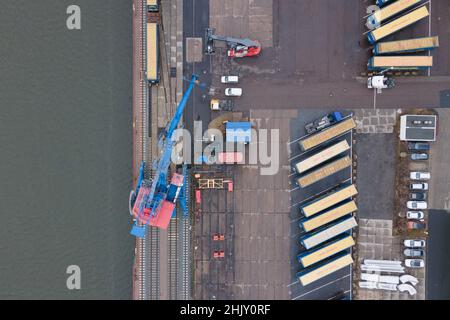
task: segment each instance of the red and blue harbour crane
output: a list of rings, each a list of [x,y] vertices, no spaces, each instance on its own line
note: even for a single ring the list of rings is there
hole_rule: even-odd
[[[180,121],[188,99],[193,89],[194,85],[198,83],[198,76],[192,75],[188,88],[184,94],[177,108],[173,117],[166,127],[157,144],[162,148],[162,153],[155,163],[156,171],[153,180],[148,179],[144,179],[145,163],[141,164],[139,177],[136,186],[136,190],[131,192],[129,206],[135,221],[130,233],[135,236],[144,239],[147,226],[157,227],[166,230],[175,211],[177,201],[184,192],[185,177],[184,175],[186,171],[184,166],[183,174],[174,173],[169,184],[167,182],[167,176],[171,160],[172,151],[174,143],[172,136]]]

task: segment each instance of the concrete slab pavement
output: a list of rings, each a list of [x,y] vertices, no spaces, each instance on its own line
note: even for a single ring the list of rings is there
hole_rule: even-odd
[[[272,29],[273,15],[272,17],[273,0],[210,0],[210,26],[216,29],[215,33],[219,35],[241,38],[248,38],[259,41],[264,48],[272,47],[273,43],[272,35],[273,35]],[[218,44],[218,46],[224,46],[224,44]]]
[[[394,134],[369,133],[356,135],[356,144],[353,146],[357,156],[357,174],[356,181],[359,193],[358,198],[358,205],[359,209],[358,214],[359,218],[372,219],[392,219],[394,214],[395,162],[395,138]]]
[[[356,274],[355,281],[359,281],[361,271],[360,266],[364,259],[404,261],[402,241],[402,238],[393,235],[392,231],[393,225],[392,220],[376,219],[359,219],[359,226],[357,243],[358,249],[358,260],[355,272]],[[396,291],[374,290],[364,289],[358,288],[355,298],[359,300],[425,300],[425,273],[423,269],[412,269],[406,268],[406,273],[412,275],[420,281],[416,286],[417,294],[411,297],[408,293]]]

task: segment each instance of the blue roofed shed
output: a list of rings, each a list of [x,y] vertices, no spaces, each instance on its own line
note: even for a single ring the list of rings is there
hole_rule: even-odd
[[[226,142],[236,142],[247,143],[251,142],[251,122],[227,122],[226,125]]]

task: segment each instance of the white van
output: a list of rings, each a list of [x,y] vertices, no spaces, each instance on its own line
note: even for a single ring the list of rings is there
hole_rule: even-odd
[[[227,76],[222,76],[221,78],[221,82],[224,83],[238,83],[239,79],[239,77],[238,76],[234,76],[231,75]]]
[[[228,88],[226,89],[225,90],[225,95],[228,96],[233,96],[238,97],[242,95],[242,89],[240,88]]]

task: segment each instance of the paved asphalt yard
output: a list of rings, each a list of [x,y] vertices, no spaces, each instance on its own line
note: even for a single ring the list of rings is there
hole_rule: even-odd
[[[213,191],[205,193],[203,201],[212,201],[204,209],[209,215],[203,214],[196,228],[197,240],[203,243],[196,255],[196,264],[202,266],[195,276],[196,297],[206,299],[327,299],[340,292],[350,293],[352,276],[350,268],[342,270],[305,289],[295,281],[295,273],[300,269],[295,257],[299,253],[298,232],[298,211],[291,205],[308,198],[292,185],[291,158],[296,155],[289,143],[304,135],[303,124],[332,110],[423,107],[450,107],[450,3],[445,0],[432,0],[428,2],[431,18],[395,35],[392,39],[426,36],[439,34],[441,47],[433,52],[434,66],[430,73],[424,72],[418,77],[397,77],[397,87],[377,94],[366,88],[365,72],[370,49],[365,38],[364,16],[368,1],[352,0],[339,1],[333,0],[184,0],[184,37],[191,47],[184,68],[187,79],[195,71],[204,85],[195,88],[187,107],[186,124],[189,129],[194,120],[203,120],[205,127],[214,115],[208,105],[211,98],[224,98],[223,90],[227,87],[220,83],[220,76],[228,74],[240,76],[239,87],[243,88],[243,96],[235,99],[235,110],[251,118],[255,127],[281,128],[281,160],[282,168],[278,174],[270,179],[258,176],[256,166],[236,166],[233,170],[235,189],[232,197],[223,190],[216,195]],[[357,135],[356,153],[362,155],[358,164],[359,203],[361,218],[388,220],[392,195],[381,188],[372,189],[374,175],[378,184],[390,184],[393,179],[393,138],[391,116],[376,111],[376,115],[361,116],[360,133],[385,133],[385,135]],[[263,50],[259,57],[230,60],[226,57],[224,45],[217,42],[217,54],[200,58],[198,48],[207,26],[216,28],[216,34],[252,38],[261,42]],[[212,243],[210,239],[215,232],[225,232],[227,239],[224,245],[227,260],[215,261],[211,258]],[[345,179],[349,172],[336,175],[322,187]],[[384,204],[373,209],[370,204],[379,196]],[[443,168],[444,164],[432,159],[432,168]],[[446,178],[439,178],[438,184],[447,184]],[[436,194],[435,203],[442,199]],[[382,169],[383,175],[375,176]]]
[[[367,71],[366,65],[370,54],[370,48],[364,35],[366,31],[363,20],[368,2],[357,0],[338,1],[334,0],[281,0],[273,2],[273,46],[263,46],[262,53],[259,57],[229,62],[229,69],[219,69],[220,72],[229,71],[241,75],[246,80],[240,85],[245,93],[239,102],[242,109],[279,108],[336,108],[340,109],[357,108],[372,108],[439,107],[450,106],[450,65],[448,57],[450,53],[450,23],[449,2],[445,0],[431,0],[431,20],[426,19],[394,35],[391,39],[424,36],[431,34],[438,34],[440,38],[440,48],[433,52],[434,62],[430,78],[426,72],[420,77],[405,77],[396,79],[397,87],[392,90],[386,90],[375,96],[373,91],[366,88],[366,78],[360,75]],[[226,25],[211,17],[210,22],[224,33],[251,37],[252,33],[244,34],[245,28],[236,34],[235,23],[241,24],[242,17],[229,14]],[[223,54],[218,54],[214,57],[216,65],[222,65]],[[252,2],[266,4],[266,0],[256,0]],[[233,0],[226,0],[222,3],[233,3]]]
[[[394,194],[395,164],[395,138],[393,133],[391,134],[379,133],[381,134],[358,134],[354,148],[357,156],[358,168],[356,183],[357,183],[359,193],[358,198],[358,217],[366,219],[392,219],[394,207]]]
[[[450,238],[450,212],[442,210],[429,210],[429,229],[428,252],[426,261],[427,265],[427,286],[426,290],[427,294],[427,299],[432,300],[446,300],[450,299],[450,292],[448,289],[450,285],[450,278],[447,273],[450,269],[450,252],[448,249],[448,245]]]
[[[432,144],[430,155],[430,170],[432,178],[430,182],[429,201],[430,208],[429,213],[428,229],[429,233],[427,262],[427,288],[426,286],[427,299],[450,299],[449,289],[450,283],[450,277],[448,271],[450,268],[450,251],[448,250],[450,223],[450,173],[448,167],[450,160],[450,120],[450,109],[438,109],[439,123],[437,141]]]

